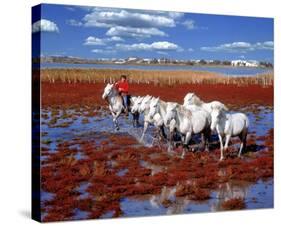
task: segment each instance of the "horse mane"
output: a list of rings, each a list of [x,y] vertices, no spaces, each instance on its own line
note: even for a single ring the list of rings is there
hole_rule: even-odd
[[[147,101],[152,99],[153,97],[149,95],[147,95],[143,97],[142,101],[145,101],[143,100]]]
[[[192,116],[192,112],[184,107],[185,106],[179,105],[177,109],[180,114],[188,118],[191,118]]]
[[[163,106],[166,110],[167,106],[167,102],[163,101],[164,100],[159,99],[160,107]]]
[[[228,111],[228,108],[222,103],[218,101],[213,101],[211,104],[211,108],[214,109],[222,111]]]
[[[114,94],[114,95],[118,94],[118,92],[115,85],[113,85],[112,90],[112,94]]]
[[[194,105],[200,106],[205,103],[197,96],[195,94],[193,97],[193,101]]]

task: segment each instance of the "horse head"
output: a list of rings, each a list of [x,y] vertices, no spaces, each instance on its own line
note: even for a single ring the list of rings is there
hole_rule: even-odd
[[[142,112],[143,112],[147,109],[149,109],[150,100],[152,99],[152,96],[148,95],[146,95],[143,99],[139,107],[139,111]]]
[[[172,120],[176,118],[176,114],[177,108],[179,105],[177,103],[169,102],[167,104],[167,109],[166,114],[164,120],[165,125],[169,125],[171,121]]]
[[[149,108],[149,112],[148,114],[149,118],[151,118],[152,119],[157,112],[158,114],[159,108],[159,98],[160,97],[156,98],[153,97],[150,102]]]
[[[211,130],[213,130],[215,129],[217,124],[218,124],[220,120],[223,116],[225,112],[226,111],[228,110],[226,106],[223,104],[217,101],[213,101],[211,104]]]
[[[196,97],[195,93],[187,93],[185,97],[184,98],[184,105],[193,105],[194,103],[194,97]]]
[[[133,100],[133,105],[131,109],[131,113],[135,114],[133,113],[138,112],[139,112],[139,108],[142,102],[143,99],[144,98],[139,96],[137,97]]]
[[[211,109],[214,110],[212,109],[217,109],[223,111],[228,111],[228,108],[222,103],[218,101],[214,101],[212,102],[211,103]]]
[[[108,83],[104,89],[104,91],[102,97],[104,99],[105,99],[109,96],[110,96],[114,88],[114,84]]]

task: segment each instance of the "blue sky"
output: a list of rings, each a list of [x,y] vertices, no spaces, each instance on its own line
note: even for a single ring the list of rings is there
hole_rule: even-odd
[[[236,16],[223,16],[203,14],[172,12],[135,10],[111,8],[87,7],[60,5],[52,5],[44,4],[42,7],[41,20],[32,21],[32,31],[35,38],[41,31],[41,54],[46,55],[58,55],[79,57],[86,58],[125,58],[130,57],[157,58],[164,57],[178,59],[213,59],[224,60],[243,59],[273,62],[273,19],[267,18],[242,17]]]

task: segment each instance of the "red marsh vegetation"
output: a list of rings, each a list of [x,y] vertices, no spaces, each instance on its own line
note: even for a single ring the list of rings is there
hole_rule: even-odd
[[[43,191],[54,193],[54,198],[45,202],[41,210],[45,212],[43,221],[71,220],[75,215],[75,209],[88,212],[88,218],[99,218],[112,211],[112,217],[118,217],[123,215],[120,203],[124,197],[134,197],[146,195],[160,195],[164,187],[171,187],[176,189],[175,196],[197,201],[207,200],[211,198],[210,193],[219,189],[220,184],[231,181],[254,183],[261,179],[265,180],[273,177],[273,130],[269,130],[267,135],[262,137],[263,143],[267,144],[270,148],[249,154],[245,153],[242,159],[229,157],[225,161],[219,162],[219,149],[208,152],[187,153],[183,160],[177,154],[169,155],[165,149],[132,146],[136,141],[131,136],[123,137],[126,142],[120,142],[119,136],[105,133],[102,134],[102,139],[111,141],[104,146],[97,145],[95,141],[101,138],[99,134],[92,134],[90,139],[77,138],[67,142],[63,141],[58,146],[56,152],[49,152],[46,160],[42,161],[41,178]],[[220,209],[224,210],[245,209],[246,205],[243,199],[235,198],[222,203]],[[153,172],[153,165],[162,166],[161,172]],[[74,157],[78,152],[82,152],[84,156],[81,160]],[[166,209],[174,201],[169,201],[162,204]],[[89,185],[83,190],[78,190],[82,183]],[[72,148],[73,144],[79,144],[80,148]],[[147,163],[145,167],[142,163],[143,161]],[[43,152],[48,153],[46,147]]]
[[[156,86],[152,84],[130,84],[130,93],[133,95],[147,95],[147,94],[158,97],[166,101],[175,101],[181,104],[185,95],[189,92],[194,92],[204,101],[220,100],[228,105],[241,106],[247,106],[251,104],[257,104],[265,106],[273,106],[273,86],[264,87],[260,85],[249,85],[243,86],[235,85],[213,84],[183,84],[172,86]],[[102,105],[106,105],[106,102],[101,98],[105,84],[103,83],[64,83],[60,82],[56,83],[43,82],[41,85],[42,89],[42,107],[66,105],[80,105],[84,106],[86,105],[98,107]]]

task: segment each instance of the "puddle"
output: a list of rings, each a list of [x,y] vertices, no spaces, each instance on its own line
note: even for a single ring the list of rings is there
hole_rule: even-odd
[[[75,210],[74,208],[74,214],[72,218],[73,220],[77,220],[86,219],[89,217],[90,213],[85,211],[79,210],[81,209],[76,208]]]
[[[224,201],[235,198],[241,198],[245,199],[246,209],[273,208],[273,181],[270,180],[266,182],[259,181],[255,184],[245,184],[241,183],[237,184],[226,183],[221,185],[218,191],[211,192],[211,198],[205,201],[196,201],[190,200],[186,197],[179,197],[175,198],[171,193],[174,190],[170,188],[168,193],[163,196],[163,192],[159,195],[155,195],[142,197],[126,198],[121,201],[121,208],[124,213],[124,216],[147,216],[169,214],[178,214],[191,213],[208,212],[223,211],[221,206]],[[165,200],[170,200],[169,205],[165,204]]]
[[[124,176],[128,171],[128,169],[124,169],[120,170],[117,174],[119,176]]]
[[[86,182],[85,183],[81,183],[78,188],[75,189],[75,191],[79,191],[77,192],[81,193],[78,197],[78,199],[85,199],[89,197],[90,195],[87,191],[87,190],[90,185],[90,183]]]

